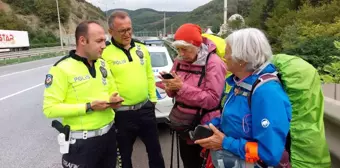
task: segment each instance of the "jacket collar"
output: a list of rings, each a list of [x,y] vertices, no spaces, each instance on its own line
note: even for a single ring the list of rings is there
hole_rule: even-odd
[[[71,50],[69,53],[70,57],[78,61],[80,61],[87,65],[88,63],[89,65],[87,58],[82,57],[76,54],[76,50]],[[97,60],[92,61],[95,63]]]
[[[124,51],[125,50],[126,50],[124,47],[116,42],[112,36],[111,41],[111,43],[116,47]],[[130,49],[134,47],[135,47],[135,42],[132,38],[131,40],[130,45],[131,46]]]

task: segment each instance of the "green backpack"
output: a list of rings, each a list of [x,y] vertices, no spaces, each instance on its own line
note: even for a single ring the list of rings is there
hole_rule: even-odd
[[[276,67],[280,77],[281,82],[290,99],[292,106],[292,118],[290,132],[290,136],[291,140],[290,145],[290,155],[291,163],[293,168],[312,168],[316,167],[321,168],[331,168],[331,160],[328,145],[326,141],[324,124],[323,120],[324,112],[324,98],[322,90],[321,81],[317,70],[310,64],[299,57],[282,54],[274,55],[272,62]]]

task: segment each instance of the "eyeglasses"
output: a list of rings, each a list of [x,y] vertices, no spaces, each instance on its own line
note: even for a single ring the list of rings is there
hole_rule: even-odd
[[[127,29],[118,30],[117,32],[122,35],[128,32],[130,32],[128,33],[132,32],[132,28],[125,28]]]

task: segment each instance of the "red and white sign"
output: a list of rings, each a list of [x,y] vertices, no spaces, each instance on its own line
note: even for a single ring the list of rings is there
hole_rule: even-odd
[[[0,48],[16,48],[25,47],[29,47],[29,42],[28,33],[27,31],[23,31],[5,30],[0,30]]]

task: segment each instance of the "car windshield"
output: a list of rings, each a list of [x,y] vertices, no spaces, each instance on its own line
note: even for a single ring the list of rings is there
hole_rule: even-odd
[[[165,52],[150,52],[152,67],[163,67],[168,65],[167,57],[166,56]]]

